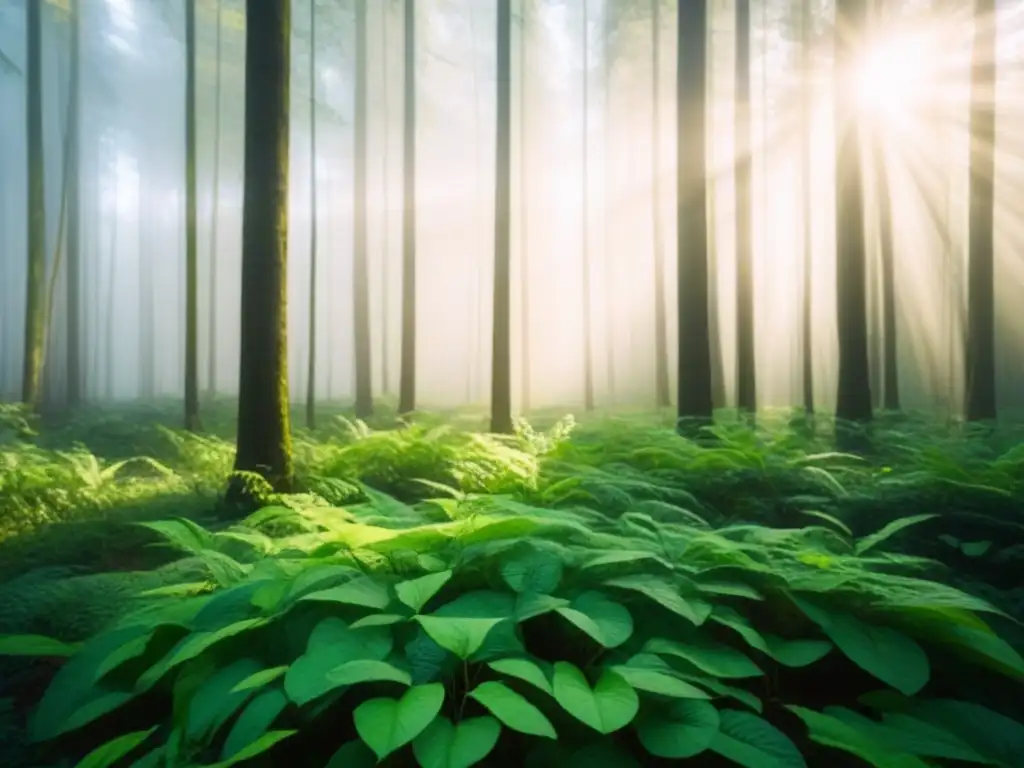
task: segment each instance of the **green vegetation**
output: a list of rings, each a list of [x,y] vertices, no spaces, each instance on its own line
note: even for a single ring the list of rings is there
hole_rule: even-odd
[[[0,587],[0,756],[4,764],[112,766],[375,765],[651,765],[660,760],[759,767],[1017,765],[1024,746],[1020,692],[1024,662],[1019,652],[1020,570],[1024,451],[1009,432],[963,433],[907,420],[875,426],[869,458],[837,453],[799,427],[765,418],[757,432],[722,418],[701,443],[685,440],[647,415],[587,422],[552,419],[544,431],[521,422],[513,436],[491,436],[435,420],[375,429],[336,416],[321,432],[296,435],[296,467],[302,493],[277,496],[259,476],[246,477],[254,504],[243,510],[220,499],[233,457],[228,435],[192,435],[160,426],[161,410],[88,416],[39,430],[17,409],[2,412]]]

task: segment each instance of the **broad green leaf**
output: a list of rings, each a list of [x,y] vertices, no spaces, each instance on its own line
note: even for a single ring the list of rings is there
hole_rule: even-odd
[[[251,675],[236,685],[230,692],[233,693],[259,688],[275,680],[287,672],[289,666],[279,666],[262,670]]]
[[[315,601],[334,602],[379,610],[383,610],[387,607],[391,600],[387,585],[369,576],[359,576],[339,586],[313,592],[302,596],[299,601]]]
[[[198,656],[217,643],[267,624],[267,618],[252,618],[234,622],[214,631],[196,631],[183,638],[149,669],[140,676],[136,688],[141,691],[147,690],[159,681],[166,673],[185,662]]]
[[[40,635],[9,635],[0,637],[0,656],[60,657],[71,657],[81,648],[81,643],[67,643],[48,637]]]
[[[550,551],[534,549],[514,556],[503,562],[500,569],[502,577],[508,586],[517,593],[529,593],[550,594],[557,588],[562,578],[563,566],[561,558]]]
[[[415,636],[404,646],[405,653],[414,684],[418,685],[434,681],[443,678],[446,666],[453,663],[452,656],[429,636],[421,627],[417,626]]]
[[[305,653],[293,662],[285,675],[284,688],[289,698],[300,706],[315,699],[340,686],[329,678],[329,672],[349,661],[366,659],[383,660],[392,651],[392,636],[386,627],[353,629],[336,617],[329,617],[320,621],[309,636]]]
[[[632,616],[626,608],[597,591],[586,591],[573,600],[569,607],[557,608],[556,611],[599,644],[606,648],[618,647],[628,640],[633,632],[633,623]]]
[[[538,664],[528,659],[510,658],[492,661],[487,664],[492,670],[508,676],[517,678],[530,684],[549,695],[553,695],[553,690],[550,680],[550,675]]]
[[[268,751],[278,743],[299,732],[295,730],[275,730],[266,733],[230,758],[206,767],[207,768],[228,768],[256,757]]]
[[[656,602],[668,610],[683,618],[696,626],[702,625],[712,612],[712,605],[703,599],[695,597],[684,597],[680,594],[679,589],[669,582],[641,575],[635,575],[616,578],[605,581],[606,585],[637,592]]]
[[[419,615],[414,618],[435,642],[461,659],[467,659],[480,649],[490,631],[503,620],[492,618],[483,618],[479,619],[455,617],[450,618],[433,615]]]
[[[447,570],[430,574],[414,579],[395,584],[395,591],[398,598],[401,602],[417,613],[424,607],[429,600],[437,594],[452,577],[453,571]]]
[[[955,733],[946,728],[931,724],[902,713],[889,713],[881,723],[862,714],[844,707],[833,706],[825,708],[823,714],[836,718],[876,742],[887,745],[897,752],[923,757],[931,757],[965,761],[977,764],[990,764],[983,756]],[[905,699],[908,704],[912,701]]]
[[[329,681],[338,686],[347,686],[366,682],[389,681],[408,686],[412,684],[411,676],[406,672],[384,661],[369,659],[357,659],[343,664],[331,670],[327,675]]]
[[[809,729],[809,738],[820,744],[845,751],[858,757],[875,768],[930,768],[927,764],[915,756],[895,751],[889,746],[881,743],[859,730],[834,717],[798,706],[787,706],[787,708],[799,717]]]
[[[350,624],[350,629],[356,629],[368,627],[391,626],[395,624],[407,621],[409,617],[396,614],[377,613],[365,616],[358,619]]]
[[[720,721],[718,732],[711,743],[710,750],[745,768],[807,768],[806,763],[798,749],[788,737],[765,720],[748,712],[737,710],[723,710],[719,713]]]
[[[512,593],[485,590],[478,590],[464,593],[453,600],[439,607],[430,615],[448,618],[469,618],[480,619],[484,618],[503,619],[511,618],[514,614],[516,598]]]
[[[959,548],[964,555],[971,557],[979,557],[985,554],[990,548],[993,542],[988,540],[968,542],[962,543]]]
[[[622,550],[603,553],[587,561],[581,568],[586,569],[593,569],[608,566],[652,560],[659,563],[668,570],[672,570],[672,565],[653,552]]]
[[[453,725],[447,718],[439,716],[413,740],[413,751],[421,768],[468,768],[481,762],[495,748],[502,728],[496,719],[487,716],[472,718],[461,721],[458,725]]]
[[[765,634],[764,639],[770,651],[769,655],[783,665],[792,668],[797,668],[809,666],[824,657],[832,650],[833,646],[830,642],[823,640],[804,639],[800,640],[786,640],[773,635]]]
[[[262,692],[249,701],[231,728],[222,748],[220,757],[222,761],[230,759],[255,742],[265,734],[278,716],[288,704],[288,699],[278,686]]]
[[[116,764],[143,743],[157,730],[158,725],[147,730],[127,733],[108,742],[90,752],[80,761],[76,764],[76,768],[107,768]]]
[[[537,593],[522,593],[517,596],[515,607],[514,617],[516,622],[523,622],[540,615],[554,611],[561,608],[570,606],[570,601],[565,599]]]
[[[760,676],[764,673],[745,655],[726,645],[696,639],[679,642],[656,638],[647,642],[643,649],[645,653],[682,658],[698,669],[719,678],[743,678]]]
[[[948,732],[959,736],[987,760],[1003,766],[1017,766],[1024,751],[1024,725],[981,705],[969,702],[946,699],[912,701],[910,711],[913,716]]]
[[[862,555],[872,548],[907,528],[938,516],[934,514],[920,514],[900,518],[892,521],[876,532],[858,540],[855,545],[855,551],[856,555]]]
[[[553,696],[560,706],[577,719],[602,734],[609,734],[626,726],[633,720],[639,710],[639,698],[634,689],[620,676],[611,670],[605,670],[592,690],[582,671],[572,664],[558,661],[554,666],[553,683]]]
[[[218,669],[201,683],[189,701],[185,721],[185,736],[190,739],[200,739],[208,735],[212,735],[252,696],[253,690],[231,691],[240,683],[261,669],[262,664],[254,659],[242,658]]]
[[[640,667],[625,665],[618,665],[610,668],[628,682],[634,689],[647,692],[676,698],[709,699],[709,695],[702,690],[669,673]]]
[[[707,594],[731,596],[755,600],[764,600],[763,594],[753,587],[745,583],[737,581],[715,580],[709,580],[707,581],[696,581],[697,585],[700,591]]]
[[[897,630],[867,624],[846,613],[829,611],[800,598],[791,595],[794,602],[812,621],[818,625],[839,649],[852,661],[870,674],[909,696],[914,695],[926,685],[930,677],[930,665],[924,650],[911,638]]]
[[[543,713],[523,696],[499,682],[489,681],[480,684],[468,695],[477,701],[506,726],[514,730],[531,735],[554,739],[558,738],[554,727]]]
[[[657,757],[672,759],[681,759],[693,757],[707,750],[719,732],[719,713],[710,702],[694,699],[679,699],[659,708],[657,714],[643,717],[637,722],[636,731],[640,742],[649,753]]]
[[[378,761],[372,750],[362,741],[357,739],[349,742],[338,749],[331,758],[325,768],[374,768]]]
[[[431,724],[440,711],[445,695],[444,686],[438,682],[411,688],[400,699],[376,698],[363,702],[353,712],[354,723],[359,736],[374,752],[380,760],[414,740]]]

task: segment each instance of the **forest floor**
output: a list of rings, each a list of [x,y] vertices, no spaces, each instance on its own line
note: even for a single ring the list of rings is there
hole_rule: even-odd
[[[523,757],[557,725],[561,755],[544,758],[582,765],[596,749],[622,757],[608,765],[656,764],[651,759],[708,755],[702,765],[802,765],[787,750],[800,750],[809,766],[878,765],[895,751],[909,757],[900,767],[942,765],[945,758],[1010,767],[1010,746],[1024,754],[1024,726],[1001,745],[972,733],[956,749],[907,743],[883,728],[892,712],[880,703],[866,724],[863,696],[882,682],[907,697],[897,710],[905,718],[920,691],[1022,719],[1024,578],[1024,433],[1016,428],[970,430],[909,416],[880,418],[863,455],[839,454],[823,421],[812,436],[802,421],[768,413],[754,430],[726,413],[700,442],[676,436],[669,415],[639,414],[574,418],[546,413],[506,438],[482,433],[484,417],[476,412],[425,416],[409,427],[385,410],[368,424],[347,419],[341,409],[323,408],[317,431],[295,430],[294,449],[299,492],[283,497],[254,485],[262,510],[239,512],[221,501],[233,460],[233,405],[225,401],[205,408],[202,435],[176,430],[177,404],[81,413],[72,422],[37,425],[10,407],[0,413],[0,637],[0,707],[0,765],[70,765],[96,744],[96,734],[74,735],[97,718],[107,738],[134,731],[117,719],[121,696],[155,696],[159,674],[140,690],[139,669],[126,691],[103,689],[105,679],[150,656],[164,675],[180,666],[165,659],[152,632],[115,667],[104,656],[82,682],[69,679],[80,643],[125,631],[125,617],[194,602],[199,615],[168,622],[205,635],[225,630],[218,643],[196,645],[189,663],[231,652],[234,633],[269,631],[234,612],[216,626],[197,625],[202,602],[272,581],[281,594],[245,597],[266,623],[303,601],[304,638],[292,658],[259,658],[257,701],[273,715],[240,715],[225,739],[214,727],[191,735],[189,760],[173,763],[170,738],[149,753],[176,765],[228,764],[251,748],[279,764],[326,765],[338,744],[325,746],[321,714],[336,704],[341,685],[309,682],[329,675],[314,653],[321,625],[341,618],[396,633],[383,653],[366,659],[391,668],[358,680],[426,689],[438,678],[462,704],[442,710],[459,726],[467,702],[497,726],[489,746]],[[508,663],[532,658],[543,679],[531,681],[562,707],[555,712],[518,687],[513,707],[473,693],[440,662],[426,673],[416,642],[463,660],[463,672],[482,664],[519,684],[531,676]],[[349,727],[346,765],[392,753],[386,765],[431,764],[430,745],[446,739],[440,702],[409,749]],[[348,582],[338,569],[361,572],[382,590],[338,597]],[[599,701],[604,682],[628,687],[637,705]],[[690,630],[713,626],[715,644],[726,631],[728,653],[709,650]],[[966,665],[968,656],[1016,682],[995,684]],[[26,757],[25,730],[57,745]],[[512,615],[519,630],[501,643],[491,629]],[[48,653],[30,652],[16,636],[52,639]],[[646,695],[679,704],[665,715],[648,712]],[[419,620],[401,664],[390,649]],[[941,666],[927,643],[936,640],[959,661]],[[933,729],[951,715],[926,709],[914,715]],[[663,638],[659,610],[686,626]],[[702,709],[707,698],[739,702],[741,709]],[[666,735],[671,724],[689,723],[690,742]],[[582,706],[564,691],[581,683],[592,701]],[[459,596],[427,617],[418,614],[440,596]],[[3,654],[44,657],[31,665],[8,663]],[[269,729],[275,720],[292,722],[299,735]],[[142,748],[147,732],[105,765]],[[489,743],[489,726],[477,724],[476,744]],[[317,614],[326,603],[342,613]],[[262,698],[278,695],[280,709]]]

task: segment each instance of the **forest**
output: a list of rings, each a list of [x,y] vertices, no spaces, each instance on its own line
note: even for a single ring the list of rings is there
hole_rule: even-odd
[[[1021,768],[1024,764],[1024,321],[1024,143],[1024,4],[1010,0],[0,0],[0,764],[3,768],[494,767],[626,768],[688,762],[706,768]]]

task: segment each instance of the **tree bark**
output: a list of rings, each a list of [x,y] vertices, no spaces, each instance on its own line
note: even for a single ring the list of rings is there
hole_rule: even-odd
[[[209,261],[207,373],[207,396],[210,400],[215,396],[217,385],[217,304],[219,233],[220,161],[222,106],[222,47],[223,25],[223,0],[217,0],[216,61],[216,71],[213,167],[213,180],[211,198],[211,224],[209,254]]]
[[[399,414],[410,414],[415,408],[416,382],[416,85],[415,0],[405,0],[404,15],[403,151],[403,215],[402,324]]]
[[[185,172],[186,219],[185,310],[185,345],[184,428],[193,432],[199,430],[198,365],[197,236],[196,131],[196,0],[186,0],[186,37]]]
[[[801,174],[803,241],[803,264],[801,306],[801,382],[803,404],[806,418],[812,419],[815,411],[813,372],[813,229],[811,211],[813,204],[811,167],[812,163],[812,54],[811,50],[812,30],[811,0],[801,0],[801,71],[802,83],[800,99],[800,110],[802,145],[801,158]]]
[[[651,27],[652,105],[651,150],[653,203],[651,207],[653,260],[654,265],[655,367],[656,384],[655,399],[657,408],[668,408],[671,403],[667,342],[667,316],[665,291],[664,240],[661,216],[661,129],[660,28],[661,19],[660,8],[662,0],[651,0],[652,22]]]
[[[511,0],[498,0],[497,28],[495,214],[495,243],[494,258],[492,368],[491,395],[491,431],[497,433],[511,433],[513,429],[511,405],[510,292],[510,263],[511,111]]]
[[[76,408],[82,400],[83,376],[80,326],[84,324],[81,307],[81,187],[80,167],[81,139],[81,36],[83,0],[76,0],[72,9],[70,95],[69,111],[70,155],[66,164],[70,182],[67,212],[67,262],[66,301],[67,308],[66,325],[67,342],[66,351],[67,401],[69,408]]]
[[[367,249],[367,133],[368,115],[367,92],[368,78],[367,55],[367,13],[366,0],[356,0],[356,52],[354,152],[354,232],[353,297],[355,355],[355,415],[362,420],[373,414],[368,258]]]
[[[737,294],[736,298],[737,340],[737,405],[740,410],[749,414],[757,413],[754,323],[753,244],[752,239],[752,187],[751,94],[750,62],[751,32],[750,0],[737,0],[736,9],[737,36],[736,41],[736,101],[735,105],[736,159],[735,175],[737,208],[736,220]]]
[[[582,0],[582,51],[583,55],[582,80],[581,182],[581,223],[582,299],[584,390],[584,409],[590,412],[594,407],[593,354],[591,304],[591,291],[589,237],[588,141],[589,93],[589,19],[588,10],[589,0]]]
[[[309,5],[310,27],[311,27],[309,69],[308,75],[310,87],[310,153],[309,157],[310,211],[310,271],[308,317],[308,356],[306,406],[306,427],[311,430],[315,429],[316,423],[315,403],[316,349],[317,266],[318,227],[317,217],[316,144],[317,131],[316,86],[316,21],[315,0],[310,0]]]

